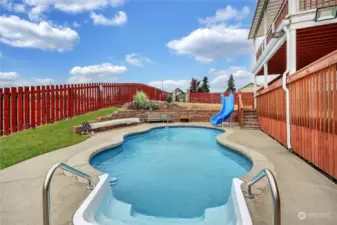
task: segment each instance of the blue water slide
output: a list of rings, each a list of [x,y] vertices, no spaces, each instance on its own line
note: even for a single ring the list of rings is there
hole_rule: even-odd
[[[234,109],[234,96],[231,92],[230,95],[227,97],[225,97],[222,93],[221,96],[222,107],[220,111],[220,112],[211,118],[210,121],[212,125],[218,125],[220,124],[228,118],[229,118]]]

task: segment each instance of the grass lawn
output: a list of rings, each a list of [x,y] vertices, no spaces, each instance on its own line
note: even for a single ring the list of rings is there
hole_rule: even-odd
[[[116,107],[112,107],[92,112],[66,120],[43,126],[37,128],[19,132],[9,136],[0,137],[0,169],[5,168],[17,163],[36,156],[81,142],[87,139],[89,136],[82,136],[72,133],[72,126],[81,125],[84,121],[95,120],[97,117],[106,115],[116,110]]]

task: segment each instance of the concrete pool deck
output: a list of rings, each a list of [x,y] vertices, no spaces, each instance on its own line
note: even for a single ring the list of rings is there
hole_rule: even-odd
[[[264,167],[270,168],[276,175],[281,198],[281,204],[282,224],[286,225],[319,224],[325,225],[336,224],[337,218],[337,185],[296,156],[287,150],[277,142],[259,130],[242,130],[238,127],[225,127],[226,133],[218,135],[218,141],[243,152],[253,158],[254,165],[253,170],[242,179],[246,181]],[[18,224],[23,225],[28,224],[35,225],[42,224],[42,185],[46,174],[53,164],[63,162],[93,176],[95,181],[100,173],[88,164],[89,157],[98,150],[117,145],[122,142],[124,134],[145,131],[153,127],[162,126],[162,124],[142,124],[135,126],[115,129],[107,132],[99,133],[83,142],[72,146],[35,157],[0,171],[0,224]],[[82,202],[89,195],[85,184],[79,183],[75,177],[65,176],[59,172],[53,178],[51,189],[51,224],[71,224],[72,216]],[[264,225],[271,224],[271,215],[272,200],[267,186],[263,183],[253,187],[253,193],[256,193],[256,198],[247,200],[254,224]],[[209,126],[209,123],[194,123],[182,124],[177,123],[173,125],[194,125]],[[302,217],[298,219],[298,212]]]

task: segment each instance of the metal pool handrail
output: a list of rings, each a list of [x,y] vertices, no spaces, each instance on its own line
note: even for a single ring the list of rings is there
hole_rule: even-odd
[[[43,186],[42,194],[43,218],[43,224],[45,225],[49,225],[50,223],[50,191],[49,193],[50,187],[50,183],[56,169],[60,168],[88,180],[88,189],[92,190],[93,188],[92,180],[90,176],[78,170],[63,163],[56,163],[48,172],[45,178],[45,180]]]
[[[267,177],[273,200],[273,225],[281,225],[280,200],[278,187],[274,176],[272,172],[268,169],[263,169],[253,178],[249,181],[247,185],[248,189],[248,197],[252,199],[253,196],[251,192],[251,187],[256,183],[262,179],[262,178]]]

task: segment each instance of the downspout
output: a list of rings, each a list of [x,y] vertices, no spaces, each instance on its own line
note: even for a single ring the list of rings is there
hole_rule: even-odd
[[[287,53],[286,62],[286,69],[282,76],[282,87],[285,92],[286,96],[286,119],[287,139],[287,146],[289,150],[292,148],[291,143],[291,134],[290,115],[290,105],[289,90],[287,87],[287,75],[289,72],[289,68],[290,62],[289,64],[290,48],[290,35],[288,25],[289,25],[289,21],[286,21],[288,22],[284,25],[283,30],[285,31],[286,35],[287,44],[286,49]]]

